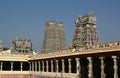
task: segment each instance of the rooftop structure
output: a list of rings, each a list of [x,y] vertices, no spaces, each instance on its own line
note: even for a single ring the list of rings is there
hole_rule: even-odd
[[[95,45],[98,45],[99,43],[98,32],[96,26],[96,16],[91,12],[90,11],[87,15],[83,16],[79,16],[75,22],[75,27],[76,27],[73,40],[72,43],[72,47],[77,48],[87,47],[91,47]]]
[[[42,48],[42,51],[40,52],[45,53],[52,52],[65,50],[66,48],[66,40],[64,31],[64,27],[63,23],[58,22],[54,21],[47,21],[46,24],[45,32],[44,37]]]
[[[12,47],[11,48],[12,52],[21,53],[31,53],[32,51],[32,43],[30,39],[26,40],[27,39],[19,39],[15,38],[17,39],[13,39],[12,43]]]

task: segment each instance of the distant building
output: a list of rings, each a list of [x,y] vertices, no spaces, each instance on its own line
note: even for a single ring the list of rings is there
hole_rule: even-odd
[[[25,53],[31,53],[32,51],[32,43],[30,39],[27,40],[23,39],[13,39],[12,44],[11,50],[12,52]]]
[[[4,51],[3,50],[2,41],[0,41],[0,52]]]
[[[46,24],[45,32],[44,37],[42,48],[42,53],[46,53],[51,52],[61,51],[66,49],[66,40],[64,31],[64,27],[63,23],[58,22],[54,21],[47,21]]]
[[[98,32],[96,26],[96,16],[91,12],[90,11],[87,15],[83,16],[79,16],[75,22],[76,29],[75,30],[74,37],[72,43],[72,47],[77,48],[88,47],[92,47],[94,45],[98,45],[99,43]]]

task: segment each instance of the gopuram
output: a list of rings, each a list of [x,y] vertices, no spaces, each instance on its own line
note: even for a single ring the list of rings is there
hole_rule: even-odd
[[[65,50],[66,50],[66,46],[67,48],[66,44],[66,40],[64,31],[64,27],[63,23],[54,21],[47,21],[46,24],[45,32],[44,37],[42,49],[41,53],[42,51],[42,53],[55,52]]]
[[[12,44],[11,49],[12,53],[31,53],[32,51],[32,43],[30,39],[26,40],[28,39],[24,39],[14,38],[12,42]]]
[[[91,12],[90,12],[84,16],[79,16],[76,21],[75,24],[76,27],[74,36],[73,41],[72,47],[73,46],[75,48],[85,48],[83,47],[87,48],[91,48],[89,47],[93,48],[91,47],[96,46],[99,44],[99,40],[98,33],[96,26],[96,16]]]

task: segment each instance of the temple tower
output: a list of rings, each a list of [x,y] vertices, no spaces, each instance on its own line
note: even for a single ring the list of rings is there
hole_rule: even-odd
[[[64,27],[63,23],[58,22],[54,21],[47,21],[46,24],[45,32],[44,37],[42,48],[42,51],[40,52],[45,53],[52,52],[61,51],[66,49],[66,40],[64,31]]]
[[[32,43],[30,39],[26,40],[28,39],[20,39],[14,38],[12,41],[11,50],[12,52],[17,53],[32,53]]]
[[[98,32],[96,26],[96,16],[91,12],[90,12],[84,16],[79,16],[75,22],[76,30],[75,28],[74,37],[72,43],[72,47],[76,48],[80,48],[84,47],[89,48],[93,46],[94,44],[95,46],[99,44]]]

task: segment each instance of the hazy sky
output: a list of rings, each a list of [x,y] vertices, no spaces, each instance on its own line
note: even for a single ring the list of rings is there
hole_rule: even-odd
[[[32,40],[33,44],[33,49],[36,51],[40,51],[41,49],[44,35],[45,27],[46,20],[53,20],[61,22],[63,22],[64,25],[67,42],[67,44],[71,44],[72,39],[74,34],[75,24],[74,25],[76,18],[80,15],[84,15],[88,13],[89,11],[93,11],[97,18],[97,24],[96,24],[99,34],[100,40],[102,43],[106,42],[115,41],[119,41],[120,39],[120,0],[0,0],[0,40],[3,40],[3,46],[6,47],[10,48],[12,39],[16,37],[21,38],[25,38],[25,39],[29,38]]]

